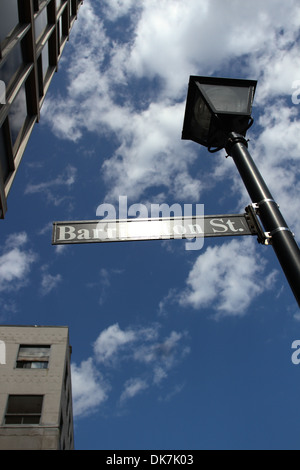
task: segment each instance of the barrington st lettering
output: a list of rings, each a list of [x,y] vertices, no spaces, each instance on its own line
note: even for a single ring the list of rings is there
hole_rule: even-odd
[[[96,242],[113,241],[122,241],[152,239],[193,238],[204,235],[203,219],[196,223],[191,219],[182,221],[177,219],[161,220],[139,220],[101,222],[89,223],[79,223],[57,224],[56,227],[55,240],[62,243],[73,242],[83,242],[92,241]]]
[[[94,228],[90,227],[84,228],[80,228],[76,225],[62,225],[58,227],[58,234],[57,241],[65,242],[77,240],[79,241],[92,240],[99,240],[103,239],[112,238],[115,236],[114,232],[108,228],[108,224],[103,224],[101,228]]]
[[[213,216],[154,219],[139,219],[117,220],[93,221],[71,222],[55,222],[53,233],[53,244],[79,243],[121,241],[156,240],[181,239],[186,239],[191,240],[196,238],[226,236],[241,235],[253,235],[244,216],[242,215],[220,217]]]

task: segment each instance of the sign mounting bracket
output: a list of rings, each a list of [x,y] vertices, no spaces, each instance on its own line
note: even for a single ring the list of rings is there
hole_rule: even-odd
[[[255,204],[253,204],[246,207],[246,214],[245,216],[249,227],[253,234],[253,235],[257,235],[258,244],[259,243],[267,246],[272,244],[272,237],[270,233],[264,231],[257,216],[257,212],[259,208],[259,206]]]

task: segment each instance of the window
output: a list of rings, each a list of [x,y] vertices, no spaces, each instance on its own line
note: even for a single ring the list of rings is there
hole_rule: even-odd
[[[1,171],[4,182],[6,182],[7,179],[10,172],[9,159],[6,147],[6,141],[4,127],[3,125],[0,129],[0,161]]]
[[[34,6],[34,11],[39,11],[40,6],[46,1],[44,0],[33,0]]]
[[[27,369],[47,369],[49,361],[50,353],[50,346],[44,346],[46,345],[41,346],[21,345],[20,347],[16,365],[16,368]]]
[[[71,14],[72,16],[76,16],[77,12],[78,5],[77,4],[77,0],[70,0],[72,1],[71,6]]]
[[[48,42],[47,42],[44,47],[41,55],[42,57],[42,62],[43,78],[45,81],[46,76],[49,66],[49,51]]]
[[[22,425],[35,424],[39,424],[41,416],[43,400],[43,395],[10,395],[8,399],[8,403],[5,418],[5,424],[17,424]]]
[[[19,23],[18,6],[18,0],[1,0],[1,10],[6,13],[0,15],[0,42],[3,42],[5,39]]]
[[[13,145],[16,143],[18,137],[24,126],[27,115],[27,102],[26,98],[25,83],[21,88],[17,96],[13,102],[10,108],[9,115],[9,120],[10,124],[11,134]]]
[[[22,51],[20,42],[18,42],[11,50],[7,57],[5,61],[3,61],[0,67],[0,79],[4,82],[6,87],[6,91],[8,91],[11,85],[23,67],[24,66],[23,61]]]
[[[59,47],[59,49],[63,41],[63,34],[62,30],[63,30],[62,24],[63,22],[62,17],[63,19],[62,15],[59,19],[58,23],[57,24],[58,39],[58,43]]]
[[[57,3],[57,10],[59,10],[61,6],[65,3],[65,0],[57,0],[56,5]]]
[[[35,31],[36,41],[38,41],[41,37],[45,31],[48,21],[47,10],[48,9],[44,8],[39,15],[35,20]]]

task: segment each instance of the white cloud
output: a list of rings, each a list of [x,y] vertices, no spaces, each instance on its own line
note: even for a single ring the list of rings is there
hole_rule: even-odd
[[[254,137],[249,148],[292,229],[300,236],[300,223],[297,216],[299,195],[299,107],[292,104],[293,82],[299,79],[299,34],[300,6],[298,0],[272,0],[243,2],[242,8],[240,0],[192,0],[185,2],[178,0],[123,0],[99,2],[86,0],[80,12],[69,49],[73,59],[67,71],[69,83],[64,96],[47,98],[42,115],[42,122],[47,122],[58,137],[77,141],[88,132],[99,134],[110,141],[113,150],[101,156],[101,171],[107,190],[106,200],[116,200],[121,194],[133,199],[148,197],[148,190],[179,200],[200,200],[209,182],[210,188],[219,183],[221,177],[231,178],[242,207],[251,202],[238,175],[224,159],[210,175],[202,174],[200,178],[194,171],[199,147],[180,142],[188,80],[189,75],[226,75],[259,80],[254,106],[258,119],[248,136]],[[219,271],[215,268],[217,283],[206,282],[208,290],[200,295],[195,288],[190,291],[190,299],[203,298],[204,305],[217,304],[218,311],[245,311],[256,296],[248,293],[243,300],[232,287],[234,301],[230,302],[227,294],[230,290],[219,276]],[[246,292],[246,286],[253,286],[258,296],[261,288],[255,285],[254,276],[261,273],[257,266],[246,273],[242,288]],[[128,23],[123,30],[119,21],[117,31],[111,25],[127,14]],[[218,303],[214,293],[222,291],[222,305]],[[210,256],[215,260],[215,251],[208,251],[205,260]]]
[[[182,306],[186,307],[190,306],[195,309],[200,310],[209,306],[214,308],[218,312],[216,317],[244,314],[253,300],[267,289],[274,287],[277,272],[265,273],[265,263],[252,240],[246,239],[242,242],[234,240],[217,247],[209,247],[204,254],[199,256],[189,274],[187,281],[187,287],[184,291],[180,293],[177,299]]]
[[[300,315],[299,311],[294,314],[294,319],[298,322],[300,322]]]
[[[28,184],[25,189],[25,194],[36,194],[40,193],[45,195],[49,203],[52,203],[57,206],[61,204],[62,201],[66,200],[70,196],[58,196],[57,193],[58,193],[57,189],[63,187],[69,189],[73,186],[76,181],[77,169],[70,165],[68,165],[64,172],[60,175],[55,178],[45,182],[35,184],[31,183]]]
[[[299,4],[294,0],[289,0],[283,4],[280,0],[267,0],[262,3],[257,0],[243,4],[242,8],[237,0],[222,1],[218,0],[192,0],[187,3],[180,0],[145,0],[138,3],[139,15],[133,18],[136,23],[134,39],[128,47],[129,54],[128,59],[123,65],[130,74],[134,73],[137,77],[161,77],[165,83],[164,91],[173,97],[183,90],[187,79],[186,75],[190,70],[192,74],[201,70],[201,74],[207,74],[224,66],[231,60],[248,54],[255,59],[251,64],[256,73],[265,70],[265,58],[269,58],[269,70],[272,70],[272,64],[277,58],[273,51],[285,47],[297,38],[299,21]],[[260,69],[256,70],[259,63]]]
[[[123,403],[129,399],[133,398],[134,397],[142,391],[148,388],[148,385],[146,381],[140,378],[132,378],[134,379],[130,379],[125,383],[124,388],[124,390],[121,395],[120,399],[120,403]]]
[[[114,0],[113,2],[110,0],[105,0],[101,2],[105,7],[105,15],[110,21],[114,21],[121,17],[129,15],[134,13],[137,9],[142,8],[143,1],[138,3],[134,0]]]
[[[22,248],[27,241],[27,237],[26,233],[18,233],[10,236],[7,240],[3,250],[3,253],[0,257],[0,292],[2,292],[19,289],[28,282],[28,277],[32,264],[36,259],[36,255],[30,250],[26,250]]]
[[[126,121],[119,130],[118,136],[123,142],[113,156],[104,162],[103,169],[105,180],[113,188],[107,196],[113,199],[117,199],[119,195],[124,194],[131,198],[140,198],[149,187],[159,188],[163,186],[167,187],[172,195],[185,199],[199,199],[202,183],[189,174],[188,167],[196,158],[194,151],[182,157],[183,148],[179,151],[177,143],[180,135],[184,110],[182,104],[174,104],[167,103],[152,103],[147,110],[130,116],[129,111]]]
[[[155,366],[154,371],[154,375],[153,380],[154,384],[158,384],[163,380],[167,378],[167,373],[164,368],[158,365],[159,366]]]
[[[151,343],[149,344],[146,343],[136,348],[134,355],[135,360],[147,364],[154,363],[159,364],[160,371],[163,367],[167,369],[171,368],[177,354],[177,350],[179,343],[183,338],[184,334],[173,331],[164,341]]]
[[[100,372],[96,369],[92,358],[87,359],[89,360],[83,361],[78,367],[76,364],[72,364],[72,386],[73,408],[74,416],[85,416],[89,414],[107,400],[108,396],[109,387],[103,378]]]
[[[130,329],[126,331],[121,330],[118,324],[116,324],[111,326],[102,332],[99,336],[94,344],[94,352],[96,356],[98,362],[106,362],[112,359],[121,348],[129,343],[133,342],[136,338],[136,334]]]
[[[77,170],[73,167],[69,165],[66,169],[64,174],[59,176],[54,179],[49,181],[36,184],[28,184],[25,190],[25,194],[33,194],[41,192],[47,192],[50,188],[60,186],[71,186],[75,183]]]
[[[28,237],[26,233],[25,232],[21,232],[21,233],[12,234],[8,236],[5,242],[5,245],[6,249],[14,248],[18,248],[22,246],[28,242]]]
[[[195,147],[184,147],[180,140],[188,78],[192,74],[213,74],[232,63],[231,73],[259,79],[256,103],[264,105],[263,112],[272,116],[277,110],[266,105],[266,98],[292,94],[291,88],[299,69],[298,38],[300,7],[296,0],[267,0],[263,3],[257,0],[243,4],[242,9],[238,0],[192,0],[186,3],[179,0],[142,0],[138,2],[127,0],[96,2],[87,0],[82,7],[70,44],[73,57],[68,73],[70,80],[66,96],[47,99],[43,111],[43,119],[51,125],[54,132],[60,137],[76,141],[87,131],[101,134],[111,139],[112,133],[117,148],[113,155],[108,155],[102,168],[103,177],[108,187],[108,198],[114,199],[123,194],[136,199],[142,196],[149,187],[167,188],[172,195],[181,199],[199,199],[204,186],[190,171],[190,165],[195,162],[196,154]],[[113,22],[126,15],[131,19],[130,32],[119,30],[119,37],[110,36],[111,29],[105,26],[106,21]],[[297,125],[289,126],[286,119],[282,126],[282,131],[287,130],[291,147],[298,137]]]
[[[41,291],[42,295],[47,295],[54,290],[57,286],[62,280],[62,276],[60,274],[54,275],[52,275],[48,273],[44,273],[42,277],[41,284]]]
[[[17,304],[11,295],[11,292],[15,292],[24,287],[29,283],[32,266],[37,259],[37,255],[30,250],[25,248],[25,246],[28,242],[28,235],[24,232],[9,235],[3,246],[2,253],[0,256],[0,293],[4,296],[0,299],[1,307],[1,311],[0,315],[1,321],[7,321],[7,316],[17,312],[18,308]],[[5,296],[6,293],[10,293],[9,294]]]
[[[163,382],[168,388],[168,379],[170,371],[175,369],[189,353],[190,349],[186,344],[188,337],[187,333],[173,331],[164,338],[160,338],[160,325],[156,324],[148,327],[132,327],[122,330],[118,324],[114,324],[101,332],[93,345],[93,356],[79,366],[73,365],[72,370],[75,375],[75,382],[72,378],[74,390],[76,415],[84,414],[97,410],[104,402],[110,398],[109,392],[112,388],[112,379],[119,373],[122,377],[122,390],[114,389],[114,393],[119,393],[118,403],[122,405],[145,390],[158,386],[162,387]],[[136,370],[137,374],[133,379],[130,372],[128,377],[124,377],[127,371]],[[97,394],[99,390],[99,402],[93,395]],[[85,400],[86,395],[92,396]],[[127,368],[122,367],[126,362]]]
[[[185,384],[183,383],[175,386],[173,390],[171,390],[164,398],[163,396],[158,399],[162,402],[168,402],[175,396],[180,393],[181,393],[185,386]]]
[[[55,247],[55,251],[57,255],[60,255],[65,254],[65,253],[67,249],[67,245],[58,245],[56,246]]]

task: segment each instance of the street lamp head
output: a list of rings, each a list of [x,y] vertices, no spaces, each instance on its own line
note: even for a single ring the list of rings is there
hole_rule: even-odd
[[[256,88],[257,81],[249,80],[208,77],[191,76],[190,78],[182,137],[183,140],[191,140],[207,147],[212,153],[225,147],[230,133],[234,132],[245,136],[247,131],[254,121],[251,116],[252,110],[252,105]]]

